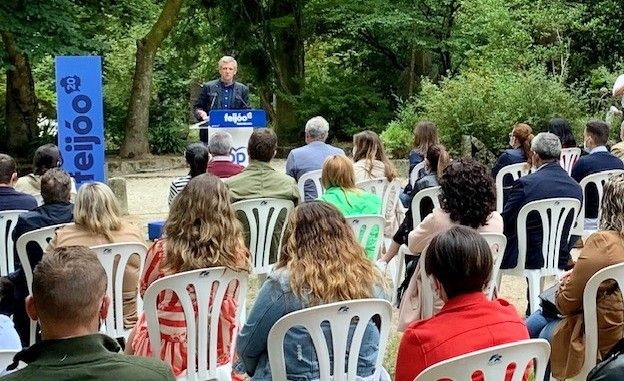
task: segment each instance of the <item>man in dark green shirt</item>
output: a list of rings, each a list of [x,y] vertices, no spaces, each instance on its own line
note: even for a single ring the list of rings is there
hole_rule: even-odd
[[[58,381],[68,380],[163,381],[175,380],[170,368],[164,363],[154,359],[123,355],[117,352],[121,349],[113,338],[98,333],[99,322],[106,317],[111,299],[106,295],[107,279],[104,269],[93,251],[83,246],[71,246],[56,249],[53,253],[44,255],[40,263],[36,266],[33,274],[32,293],[26,300],[26,310],[31,319],[40,321],[42,341],[20,352],[14,358],[14,364],[7,369],[12,370],[19,361],[26,363],[26,367],[0,378],[3,381],[17,380]]]

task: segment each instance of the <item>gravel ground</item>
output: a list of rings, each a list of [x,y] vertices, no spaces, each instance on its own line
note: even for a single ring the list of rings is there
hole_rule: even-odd
[[[165,219],[168,212],[167,198],[171,181],[175,178],[186,174],[188,170],[180,168],[145,174],[125,175],[127,182],[129,213],[128,219],[143,230],[147,236],[147,225],[148,221]],[[522,317],[526,308],[526,281],[518,277],[503,276],[501,287],[502,297],[510,301],[516,308]],[[393,328],[384,366],[393,374],[398,343],[401,335]],[[254,279],[250,284],[248,301],[254,299],[259,284]],[[284,171],[285,159],[275,160],[272,163],[276,170]],[[578,255],[578,250],[573,250],[575,260]],[[548,280],[547,285],[552,284],[553,280]],[[396,315],[393,323],[396,326]]]

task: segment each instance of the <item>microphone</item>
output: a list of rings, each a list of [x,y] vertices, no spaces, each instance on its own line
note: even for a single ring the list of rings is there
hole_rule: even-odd
[[[208,94],[213,97],[212,98],[211,104],[209,110],[213,110],[212,109],[216,100],[218,94],[216,93],[212,93]]]
[[[237,99],[241,101],[245,107],[246,108],[251,108],[242,98],[240,95],[236,95],[235,99]]]

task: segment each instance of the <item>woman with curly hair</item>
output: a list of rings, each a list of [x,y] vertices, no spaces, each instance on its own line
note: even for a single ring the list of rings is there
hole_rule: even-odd
[[[249,271],[249,252],[244,243],[242,229],[229,200],[229,195],[224,183],[215,176],[205,174],[194,177],[173,201],[165,227],[164,239],[155,241],[148,251],[145,268],[140,281],[141,296],[153,282],[166,276],[192,270],[223,266],[236,271]],[[186,331],[184,313],[178,298],[170,289],[159,296],[158,308],[161,336],[161,358],[171,366],[176,377],[185,374],[187,367],[187,356]],[[235,336],[236,323],[234,319],[237,306],[235,301],[236,285],[230,283],[222,305],[217,346],[217,361],[219,365],[231,362],[230,355],[231,338]],[[126,353],[148,357],[153,356],[144,313],[129,337]]]
[[[342,301],[369,298],[386,298],[383,276],[365,256],[362,248],[355,239],[353,232],[340,212],[333,206],[325,202],[313,201],[298,205],[291,215],[285,231],[281,255],[273,272],[268,276],[259,293],[245,325],[239,334],[236,348],[240,361],[236,370],[244,371],[254,380],[271,380],[267,347],[268,334],[272,326],[284,315],[309,307]],[[293,329],[287,333],[284,342],[284,353],[288,379],[317,380],[321,378],[318,367],[318,361],[311,338],[305,330]],[[362,341],[357,369],[358,377],[369,377],[374,374],[379,342],[379,330],[371,320],[367,325]]]
[[[421,253],[427,247],[434,236],[457,225],[461,225],[473,228],[480,232],[503,233],[503,221],[501,215],[495,211],[495,189],[493,180],[484,165],[472,159],[460,159],[448,164],[439,182],[441,187],[440,208],[436,208],[409,234],[408,243],[409,248],[412,253]],[[420,279],[418,268],[419,264],[414,270],[401,302],[399,318],[399,329],[403,330],[411,322],[420,319],[421,312],[420,288],[424,280]],[[441,301],[437,300],[436,307],[441,307]]]

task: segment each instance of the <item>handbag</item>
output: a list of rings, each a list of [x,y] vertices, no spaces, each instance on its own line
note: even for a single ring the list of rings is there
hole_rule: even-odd
[[[624,356],[619,356],[624,353],[624,339],[620,339],[608,353],[603,361],[599,363],[591,370],[586,379],[588,381],[616,381],[624,380]]]
[[[556,298],[556,293],[559,288],[559,284],[557,284],[545,290],[539,295],[540,301],[540,305],[542,309],[542,315],[547,318],[560,318],[561,315],[556,305],[555,296]]]

